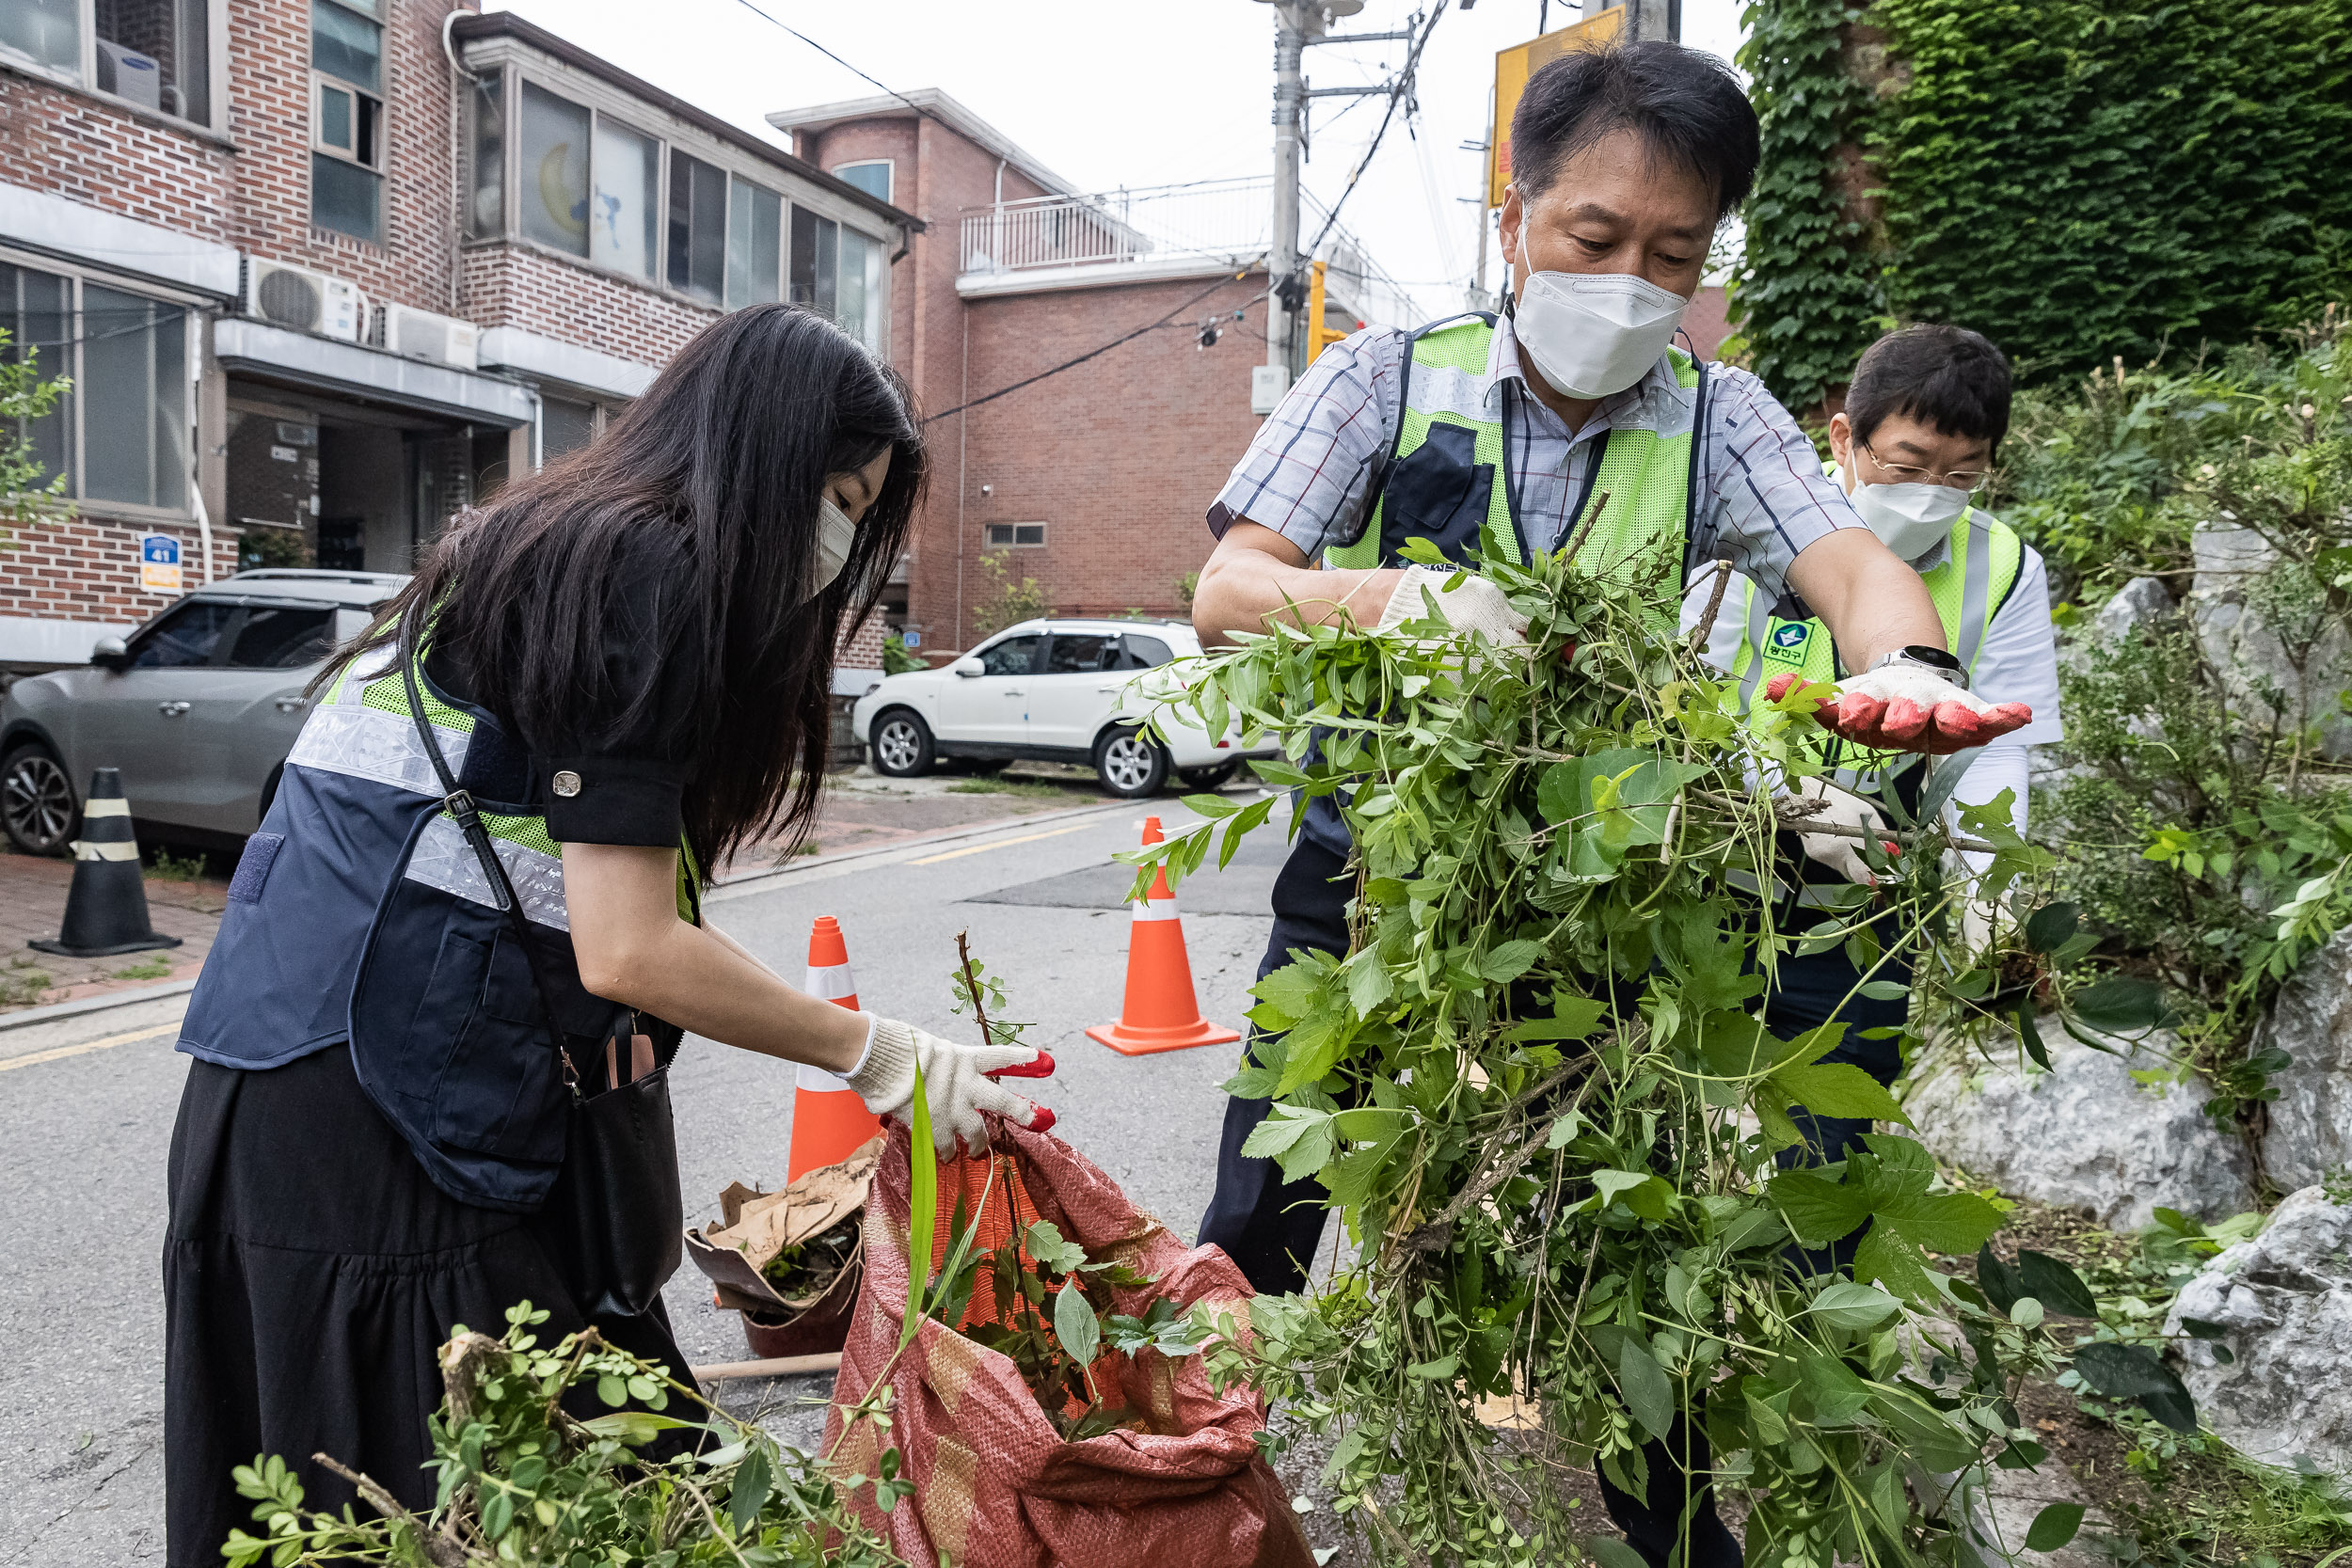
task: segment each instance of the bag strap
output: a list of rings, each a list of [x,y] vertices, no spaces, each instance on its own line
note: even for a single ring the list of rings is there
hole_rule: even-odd
[[[455,822],[478,860],[495,906],[504,913],[529,970],[549,1043],[556,1051],[566,1084],[578,1098],[581,1087],[555,1023],[555,1015],[518,898],[470,793],[460,787],[448,764],[424,707],[416,674],[418,659],[416,621],[413,614],[403,617],[397,647],[406,702],[423,750],[443,793],[441,805]]]

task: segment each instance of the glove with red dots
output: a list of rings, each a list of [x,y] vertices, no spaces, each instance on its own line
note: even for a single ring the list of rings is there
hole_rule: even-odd
[[[910,1123],[916,1067],[919,1062],[935,1147],[944,1153],[960,1146],[974,1152],[988,1148],[988,1132],[981,1113],[993,1113],[1030,1132],[1045,1132],[1055,1124],[1055,1114],[999,1086],[998,1077],[1048,1077],[1056,1068],[1050,1053],[1030,1047],[966,1046],[947,1041],[900,1022],[872,1017],[866,1052],[844,1079],[874,1114]]]

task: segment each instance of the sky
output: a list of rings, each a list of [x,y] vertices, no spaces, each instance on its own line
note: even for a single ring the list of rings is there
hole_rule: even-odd
[[[1272,164],[1273,8],[1261,0],[856,0],[851,4],[751,0],[892,88],[941,87],[1083,192],[1267,173]],[[1460,308],[1476,259],[1483,155],[1460,145],[1484,141],[1495,51],[1536,36],[1539,0],[1457,0],[1438,21],[1422,62],[1418,118],[1397,117],[1340,220],[1433,317]],[[762,117],[777,109],[875,94],[876,87],[733,0],[486,0],[486,9],[510,9],[723,119],[781,142]],[[1339,198],[1379,121],[1382,99],[1314,100],[1305,187],[1327,204]],[[1408,45],[1395,41],[1310,47],[1305,72],[1312,87],[1376,83],[1403,61]],[[1729,57],[1739,44],[1740,0],[1683,0],[1684,42]],[[1366,0],[1361,13],[1334,25],[1334,35],[1401,30],[1416,8],[1415,0]],[[1573,0],[1553,0],[1548,20],[1555,28],[1576,19]],[[1500,280],[1500,257],[1488,256],[1488,287]]]

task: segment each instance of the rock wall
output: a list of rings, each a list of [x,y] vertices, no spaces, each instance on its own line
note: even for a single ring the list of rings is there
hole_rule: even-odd
[[[2270,1014],[2254,1036],[2252,1051],[2275,1045],[2294,1057],[2293,1065],[2271,1077],[2281,1095],[2269,1106],[2269,1127],[2263,1143],[2264,1162],[2274,1186],[2291,1190],[2315,1185],[2334,1171],[2352,1165],[2352,930],[2340,932],[2318,951],[2306,957],[2280,990]]]

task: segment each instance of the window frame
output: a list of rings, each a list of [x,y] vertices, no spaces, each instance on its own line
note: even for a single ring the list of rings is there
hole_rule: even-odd
[[[316,29],[311,8],[322,4],[377,28],[379,87],[372,88],[312,65],[310,69],[310,152],[362,170],[374,178],[374,234],[361,236],[319,221],[317,178],[312,172],[309,216],[310,227],[362,243],[384,246],[389,244],[386,231],[389,193],[389,100],[393,71],[386,17],[371,14],[346,0],[310,0],[302,14],[311,38],[310,54],[315,59]],[[352,146],[347,150],[328,142],[325,136],[324,99],[328,91],[344,93],[352,99]],[[362,154],[372,150],[373,159]]]
[[[1004,521],[984,523],[983,545],[986,549],[1041,549],[1048,547],[1047,524],[1043,521]],[[1020,535],[1025,530],[1036,530],[1036,538],[1024,540]],[[994,536],[999,530],[1009,531],[1008,537],[1000,541]]]
[[[834,166],[827,171],[834,177],[854,185],[847,177],[848,170],[879,166],[890,171],[885,181],[888,190],[874,198],[893,204],[895,196],[895,157],[859,159]],[[865,192],[869,196],[876,193]]]
[[[229,44],[228,0],[204,0],[206,64],[203,85],[211,118],[198,119],[165,108],[153,109],[97,87],[98,40],[95,27],[95,0],[75,0],[76,65],[65,71],[13,51],[0,50],[0,65],[144,117],[152,116],[174,127],[191,130],[219,140],[227,140],[228,52]]]
[[[472,214],[479,181],[481,96],[473,90],[463,94],[466,116],[461,134],[469,210],[463,243],[469,245],[514,244],[661,293],[700,309],[726,312],[723,271],[720,302],[714,304],[670,279],[669,228],[675,154],[684,153],[724,176],[729,184],[722,208],[721,255],[725,257],[733,240],[734,184],[746,184],[779,199],[777,299],[790,297],[790,229],[794,211],[807,211],[835,226],[834,268],[839,271],[842,236],[852,234],[877,249],[880,288],[868,296],[867,310],[875,340],[866,345],[880,357],[887,355],[892,303],[891,249],[888,234],[843,217],[839,212],[795,198],[789,172],[764,168],[746,173],[747,159],[731,147],[675,133],[651,108],[633,112],[608,108],[603,86],[576,79],[531,55],[502,50],[465,68],[477,83],[495,78],[505,122],[499,150],[499,222],[491,231],[475,232]],[[656,144],[660,178],[653,199],[657,219],[657,263],[650,278],[532,239],[522,232],[520,209],[522,85],[526,83],[591,114],[590,187],[595,185],[594,142],[597,127],[605,120]],[[843,327],[864,342],[866,323]]]
[[[72,377],[73,384],[59,402],[68,411],[67,460],[70,466],[66,493],[77,515],[138,523],[184,524],[195,520],[200,491],[199,468],[200,400],[199,390],[204,358],[201,330],[205,302],[202,297],[0,245],[0,263],[66,279],[71,287],[69,315],[75,324],[68,362],[57,367],[52,374]],[[90,420],[84,401],[88,384],[85,372],[84,291],[88,284],[178,309],[183,312],[183,365],[189,373],[183,384],[183,451],[189,462],[183,482],[185,503],[178,509],[86,495]]]

